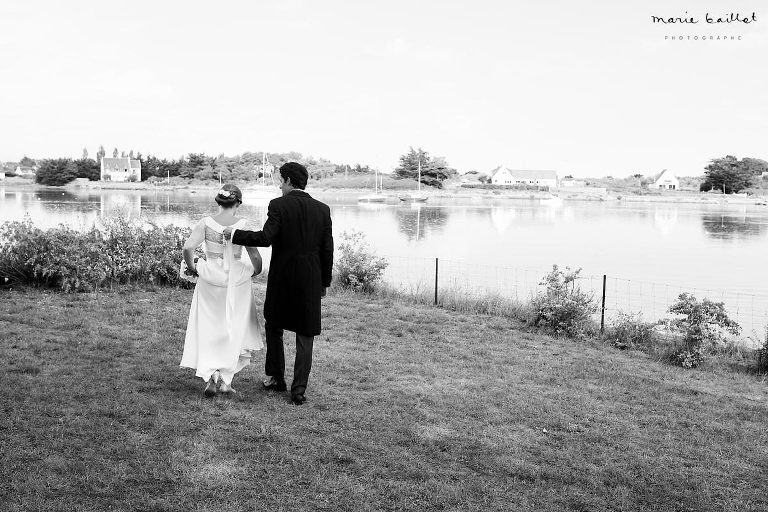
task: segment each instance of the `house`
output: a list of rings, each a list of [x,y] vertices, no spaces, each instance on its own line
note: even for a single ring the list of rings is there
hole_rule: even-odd
[[[657,189],[674,190],[679,189],[679,181],[677,177],[670,171],[665,169],[657,176],[653,182],[649,184],[649,189]]]
[[[21,166],[17,166],[14,173],[18,176],[33,177],[36,175],[36,167]]]
[[[101,164],[100,181],[107,181],[122,182],[133,181],[141,181],[141,161],[129,157],[123,158],[114,158],[102,157]]]
[[[544,187],[557,187],[557,175],[556,171],[548,170],[514,170],[500,166],[490,172],[491,182],[494,185],[520,185]]]
[[[768,171],[763,171],[761,174],[761,179],[768,179]]]
[[[586,180],[581,180],[575,179],[572,177],[566,177],[562,179],[561,178],[559,186],[562,187],[572,188],[573,187],[586,187]]]

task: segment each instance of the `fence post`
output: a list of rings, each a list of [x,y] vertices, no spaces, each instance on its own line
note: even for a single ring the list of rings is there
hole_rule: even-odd
[[[605,304],[606,294],[606,275],[603,275],[602,299],[601,314],[601,323],[600,332],[602,336],[604,329]]]
[[[437,305],[438,303],[438,258],[435,258],[435,277],[434,298],[434,304]]]

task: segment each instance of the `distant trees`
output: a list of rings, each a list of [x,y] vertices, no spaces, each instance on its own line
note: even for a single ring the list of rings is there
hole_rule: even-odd
[[[85,152],[84,157],[78,160],[74,161],[74,166],[75,164],[77,178],[86,178],[92,181],[96,181],[100,180],[101,174],[101,169],[99,164],[94,160],[87,157],[87,152]]]
[[[367,165],[362,166],[359,164],[352,165],[344,164],[336,164],[334,167],[334,173],[347,174],[357,175],[366,174],[372,174],[376,171],[372,168]]]
[[[122,154],[141,162],[141,179],[157,181],[175,177],[205,181],[238,181],[255,181],[261,178],[264,152],[247,152],[233,156],[220,155],[210,156],[203,153],[190,153],[177,159],[160,158],[131,150]],[[40,175],[40,183],[49,185],[64,184],[76,178],[85,178],[96,181],[101,178],[101,163],[106,154],[104,146],[100,144],[95,159],[89,158],[88,148],[84,148],[80,159],[46,159],[46,168]],[[346,173],[359,174],[374,174],[374,169],[364,164],[341,165],[322,158],[316,158],[296,152],[269,153],[268,161],[275,173],[285,162],[296,161],[306,166],[311,179],[320,180]],[[425,151],[411,148],[406,160],[406,164],[401,171],[399,177],[416,179],[419,158],[422,166],[422,183],[440,188],[443,180],[457,172],[450,168],[442,157],[432,157]],[[24,157],[22,165],[35,166],[35,160]],[[122,153],[116,146],[111,153],[116,156]]]
[[[61,158],[63,159],[46,159],[41,161],[35,177],[36,183],[44,185],[51,185],[55,186],[64,185],[72,181],[77,177],[78,171],[74,162],[70,159]]]
[[[457,174],[456,170],[450,167],[443,157],[430,157],[428,153],[421,148],[414,149],[410,147],[408,153],[400,156],[400,164],[395,170],[395,177],[402,178],[418,179],[418,172],[419,164],[421,167],[421,182],[426,185],[442,188],[442,182],[452,176]]]
[[[142,179],[146,180],[151,177],[166,178],[179,176],[180,170],[180,166],[178,161],[163,159],[161,160],[154,156],[148,155],[149,156],[139,158],[142,170]]]
[[[705,177],[700,186],[701,191],[719,190],[727,194],[735,193],[752,186],[757,177],[763,172],[768,170],[768,161],[752,158],[744,158],[740,161],[734,156],[729,155],[722,158],[712,159],[705,169]]]
[[[20,160],[19,165],[23,167],[32,167],[36,165],[36,161],[24,155],[22,159]]]

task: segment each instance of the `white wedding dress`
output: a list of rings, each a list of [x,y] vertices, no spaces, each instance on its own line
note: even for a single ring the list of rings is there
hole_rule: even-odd
[[[257,309],[252,296],[251,277],[254,270],[249,258],[242,258],[243,247],[224,240],[222,234],[224,227],[209,216],[200,221],[204,226],[204,249],[207,259],[197,261],[198,277],[191,304],[182,358],[180,367],[196,369],[196,375],[207,382],[217,369],[226,384],[230,385],[235,374],[250,364],[253,353],[263,348]],[[243,229],[247,220],[241,219],[230,227]]]

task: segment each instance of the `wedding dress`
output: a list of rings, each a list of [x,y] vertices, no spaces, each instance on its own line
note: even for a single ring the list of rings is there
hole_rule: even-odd
[[[252,296],[251,277],[254,269],[248,257],[241,259],[243,247],[224,240],[222,234],[224,227],[209,216],[202,220],[205,230],[204,250],[207,259],[197,261],[197,279],[190,309],[182,358],[180,366],[197,370],[195,375],[207,382],[217,369],[226,384],[230,385],[235,374],[250,364],[253,353],[263,348],[257,309]],[[246,220],[241,218],[232,228],[244,228]]]

